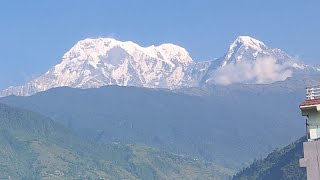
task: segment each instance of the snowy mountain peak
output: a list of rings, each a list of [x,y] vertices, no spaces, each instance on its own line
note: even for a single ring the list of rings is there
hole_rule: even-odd
[[[221,66],[225,66],[229,63],[236,63],[241,61],[245,59],[249,60],[255,59],[258,55],[263,54],[268,55],[267,50],[268,52],[268,47],[262,42],[256,39],[252,38],[248,36],[239,36],[230,46],[228,51],[225,56],[222,60],[220,64]],[[247,55],[250,54],[248,58]]]
[[[293,58],[281,50],[276,48],[272,49],[267,46],[262,42],[248,36],[239,36],[230,46],[227,53],[224,56],[213,61],[207,71],[203,79],[207,83],[228,85],[226,84],[239,83],[266,84],[278,81],[282,81],[294,74],[307,72],[306,67],[303,63],[296,62]],[[315,72],[314,68],[309,68],[308,72]]]
[[[100,38],[96,39],[85,39],[78,42],[62,57],[62,61],[48,71],[43,75],[35,79],[23,86],[9,88],[0,93],[0,97],[13,94],[18,95],[31,95],[38,92],[47,90],[51,88],[65,86],[77,88],[94,88],[108,85],[131,86],[137,86],[153,88],[167,88],[171,89],[175,88],[186,87],[191,83],[195,81],[191,74],[186,72],[195,64],[187,51],[183,48],[173,44],[164,44],[157,46],[142,47],[131,41],[122,42],[111,38]]]
[[[153,46],[143,47],[131,41],[120,41],[110,38],[86,39],[80,41],[73,46],[62,58],[61,62],[49,70],[43,75],[21,86],[15,87],[11,87],[0,92],[0,96],[16,95],[27,96],[56,87],[66,86],[76,88],[95,88],[107,85],[134,86],[152,88],[167,88],[172,89],[188,87],[197,87],[208,84],[215,83],[219,84],[244,83],[269,83],[283,80],[292,75],[291,70],[300,73],[308,72],[315,73],[319,72],[319,69],[312,66],[310,68],[302,63],[288,63],[292,58],[280,49],[270,49],[262,42],[248,36],[239,36],[230,46],[227,53],[222,57],[212,61],[198,62],[194,62],[187,51],[183,48],[173,44],[164,44],[157,46]]]
[[[142,47],[135,43],[131,41],[127,41],[123,42],[110,38],[100,38],[98,39],[85,39],[80,41],[73,47],[63,56],[63,60],[69,60],[78,57],[83,60],[98,59],[100,55],[107,54],[111,50],[116,48],[121,49],[125,51],[130,55],[138,60],[142,54],[150,57],[158,59],[159,58],[168,63],[172,65],[172,63],[166,60],[170,59],[177,61],[180,63],[188,64],[193,63],[193,61],[190,56],[188,52],[183,48],[179,46],[172,44],[164,44],[157,46]],[[84,58],[84,56],[97,57],[95,58]]]
[[[265,49],[267,46],[262,42],[249,36],[239,36],[232,44],[230,47],[232,47],[230,48],[236,47],[240,45],[249,47],[257,49]]]
[[[189,53],[183,48],[179,46],[172,44],[163,44],[154,48],[162,54],[168,56],[163,58],[176,59],[181,63],[188,64],[190,63],[193,63],[192,59],[188,57],[190,57]]]

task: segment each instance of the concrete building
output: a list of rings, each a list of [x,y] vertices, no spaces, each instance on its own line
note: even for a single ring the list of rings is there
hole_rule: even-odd
[[[299,161],[301,167],[306,167],[307,173],[307,180],[320,180],[320,87],[307,87],[306,90],[306,95],[307,99],[300,106],[301,111],[302,115],[306,117],[306,142],[303,143],[304,154],[304,158]]]

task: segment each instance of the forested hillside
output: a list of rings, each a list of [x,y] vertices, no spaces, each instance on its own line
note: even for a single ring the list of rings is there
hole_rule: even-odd
[[[276,150],[270,154],[264,159],[260,160],[257,160],[248,167],[239,172],[239,173],[232,178],[235,180],[301,180],[306,179],[306,168],[299,168],[299,161],[303,156],[303,142],[305,141],[305,137],[302,138],[295,142],[283,148]]]
[[[89,140],[79,138],[68,129],[54,122],[50,119],[29,111],[12,108],[0,103],[0,179],[100,179],[205,179],[229,179],[232,171],[213,164],[187,158],[162,151],[142,145],[100,144],[95,143]]]
[[[0,102],[16,107],[22,108],[46,115],[54,120],[63,124],[83,135],[95,137],[99,141],[107,142],[136,143],[141,143],[179,154],[184,154],[201,159],[211,161],[229,168],[238,169],[248,165],[256,158],[265,156],[277,147],[282,147],[303,135],[304,131],[300,113],[297,106],[304,98],[304,86],[297,86],[291,87],[283,83],[269,85],[252,85],[216,86],[209,90],[198,89],[188,90],[182,92],[172,92],[168,90],[131,87],[107,86],[95,89],[56,88],[28,97],[11,96],[0,99]],[[198,91],[198,95],[187,95],[187,93],[194,93]],[[287,133],[283,133],[284,128],[291,129]]]

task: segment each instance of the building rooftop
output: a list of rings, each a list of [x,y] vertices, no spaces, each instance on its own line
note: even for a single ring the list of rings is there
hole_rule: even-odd
[[[320,105],[320,98],[316,98],[318,99],[310,99],[305,101],[301,104],[300,104],[299,108],[300,106],[300,109],[306,107],[314,106],[319,105]]]
[[[318,110],[318,107],[316,106],[320,105],[320,86],[314,86],[312,87],[307,87],[306,90],[306,97],[307,101],[306,99],[302,104],[299,105],[300,109],[309,108],[307,109],[317,107]],[[320,108],[319,109],[320,111]]]
[[[320,86],[315,86],[313,87],[307,87],[306,90],[306,100],[301,104],[299,105],[300,109],[306,108],[310,108],[315,107],[319,105],[320,105]]]

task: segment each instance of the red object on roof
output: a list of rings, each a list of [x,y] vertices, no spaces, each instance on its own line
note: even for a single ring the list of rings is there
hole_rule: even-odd
[[[299,107],[302,108],[300,107],[307,106],[320,105],[320,100],[318,97],[317,99],[313,99],[304,101]]]

